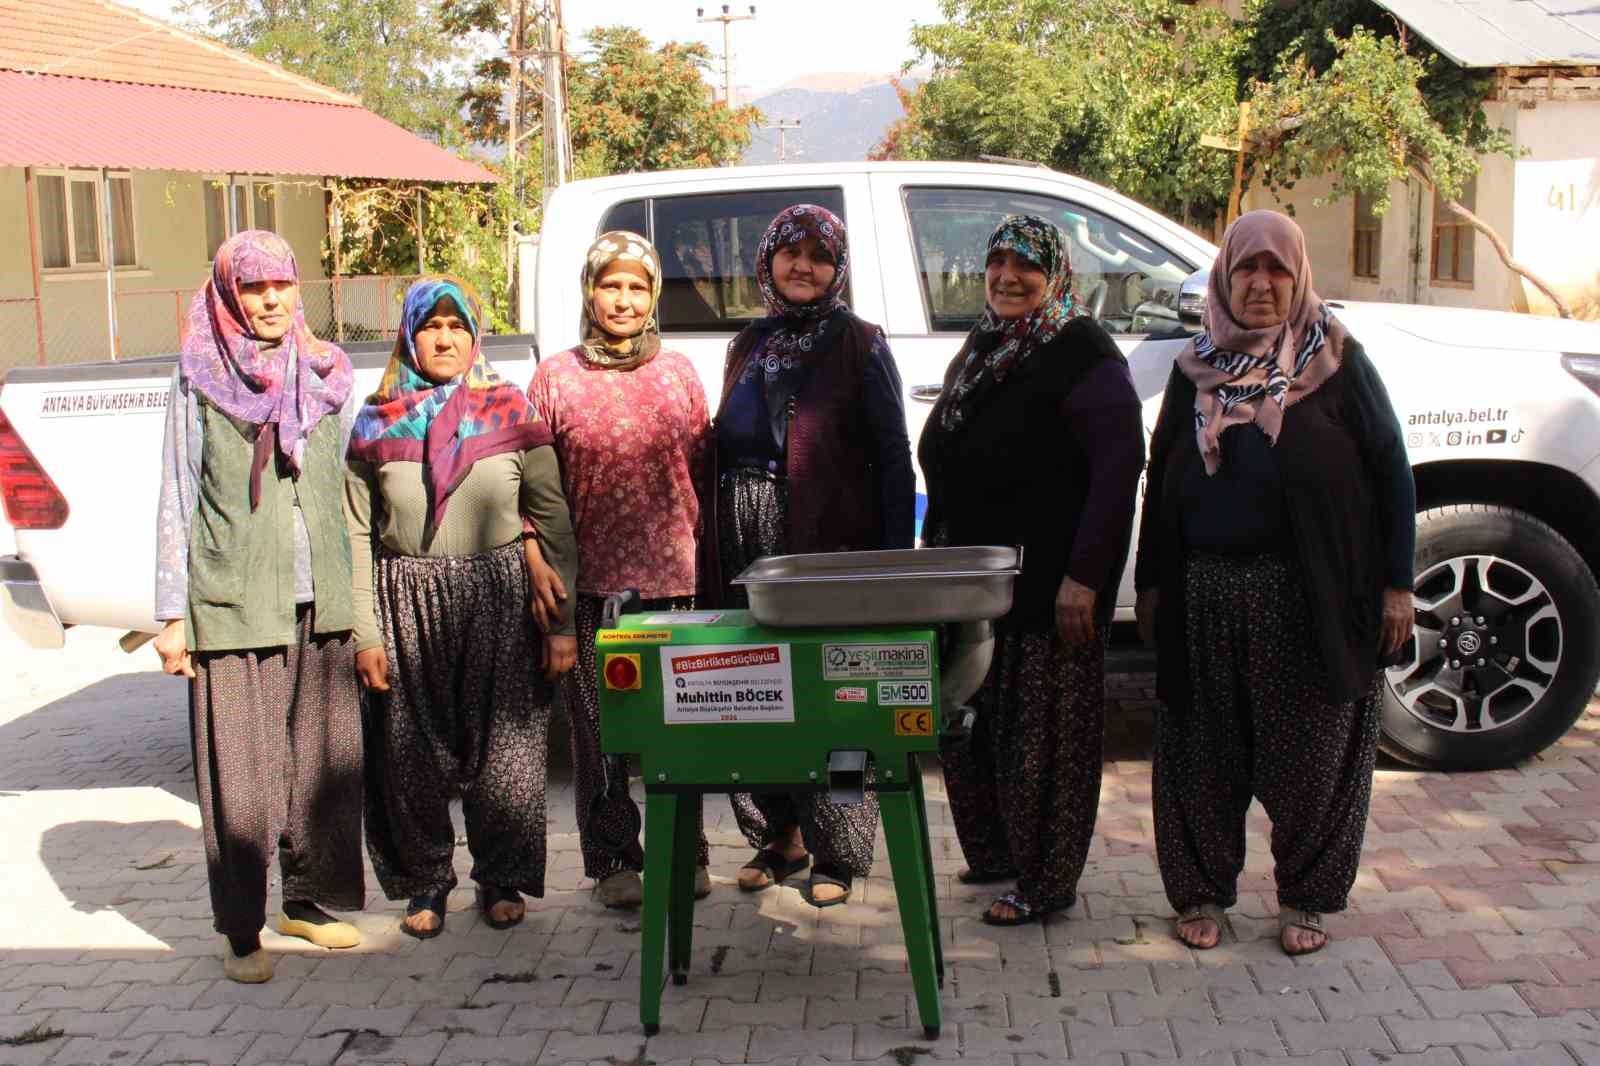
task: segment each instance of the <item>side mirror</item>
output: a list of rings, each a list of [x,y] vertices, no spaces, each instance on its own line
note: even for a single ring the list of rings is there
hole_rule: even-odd
[[[1210,271],[1209,267],[1197,271],[1188,276],[1180,286],[1178,300],[1178,317],[1181,325],[1191,332],[1200,332],[1204,327],[1204,320]]]

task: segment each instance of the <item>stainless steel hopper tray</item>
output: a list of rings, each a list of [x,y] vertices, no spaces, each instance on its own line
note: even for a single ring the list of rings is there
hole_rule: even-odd
[[[768,556],[757,560],[732,580],[748,593],[751,612],[759,623],[772,626],[855,626],[985,621],[1000,618],[1012,608],[1014,580],[1020,571],[1020,551],[1010,546],[961,547]]]

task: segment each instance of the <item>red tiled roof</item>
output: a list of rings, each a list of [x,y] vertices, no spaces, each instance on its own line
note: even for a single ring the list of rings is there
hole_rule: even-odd
[[[190,89],[0,70],[0,166],[74,166],[235,173],[329,176],[448,182],[491,182],[497,179],[482,167],[458,157],[360,107]]]
[[[272,98],[360,106],[356,99],[264,61],[105,0],[0,0],[0,69],[252,95]]]

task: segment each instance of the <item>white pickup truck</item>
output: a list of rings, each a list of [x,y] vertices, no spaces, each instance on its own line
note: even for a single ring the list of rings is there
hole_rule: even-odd
[[[1364,344],[1385,379],[1404,427],[1418,487],[1417,631],[1407,664],[1389,671],[1382,743],[1386,751],[1415,764],[1447,769],[1499,767],[1533,755],[1558,739],[1584,710],[1600,672],[1600,326],[1512,314],[1340,302],[1336,313]],[[1128,352],[1149,426],[1180,342],[1173,330],[1192,316],[1216,247],[1148,209],[1094,184],[1042,169],[984,164],[863,163],[740,168],[628,175],[573,183],[556,190],[545,214],[538,258],[534,334],[489,338],[489,354],[508,379],[526,384],[540,355],[575,344],[580,310],[579,269],[586,246],[603,230],[625,228],[649,234],[662,253],[665,282],[660,318],[667,343],[688,355],[715,397],[727,339],[761,311],[752,258],[763,228],[780,208],[802,200],[824,204],[848,223],[853,265],[847,298],[862,316],[884,326],[900,369],[913,443],[938,392],[944,369],[982,305],[983,243],[1003,214],[1028,211],[1056,220],[1070,239],[1078,295]],[[80,623],[152,632],[153,566],[159,452],[172,358],[11,370],[0,393],[0,492],[9,526],[0,523],[0,607],[13,628],[36,647],[59,646],[63,627]],[[388,344],[353,345],[358,389],[370,389],[387,357]],[[1131,564],[1119,597],[1119,620],[1131,618]]]

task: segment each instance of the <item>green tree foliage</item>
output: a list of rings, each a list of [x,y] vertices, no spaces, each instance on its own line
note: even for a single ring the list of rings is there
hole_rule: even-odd
[[[1496,151],[1495,133],[1480,106],[1493,87],[1492,71],[1465,69],[1448,60],[1372,0],[1249,0],[1241,27],[1242,45],[1236,56],[1241,99],[1250,96],[1253,84],[1273,81],[1286,60],[1302,59],[1310,72],[1328,71],[1340,55],[1339,42],[1350,38],[1358,29],[1379,40],[1389,40],[1419,64],[1416,84],[1428,113],[1447,136],[1478,152]]]
[[[455,87],[451,84],[450,64],[459,57],[459,40],[441,30],[435,0],[189,0],[182,10],[226,43],[358,98],[365,107],[407,129],[448,141],[459,125],[454,112]]]
[[[971,159],[986,154],[1036,161],[1101,182],[1175,217],[1208,219],[1226,200],[1231,181],[1232,157],[1199,144],[1202,134],[1232,131],[1236,123],[1236,71],[1239,36],[1223,11],[1169,0],[941,0],[944,22],[915,28],[911,37],[921,63],[933,63],[932,78],[903,96],[909,106],[906,118],[891,130],[875,155],[880,158]]]

